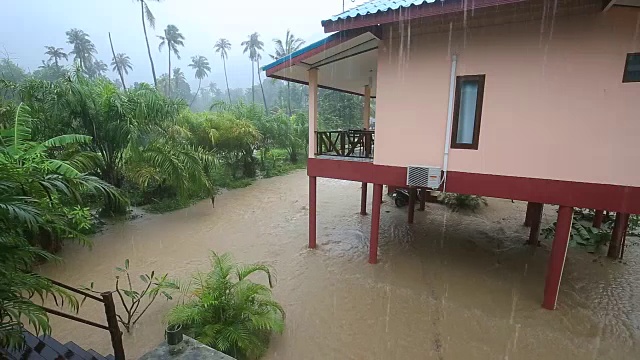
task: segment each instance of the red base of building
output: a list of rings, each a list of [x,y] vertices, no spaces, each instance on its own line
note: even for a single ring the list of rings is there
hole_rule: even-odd
[[[555,234],[549,261],[545,285],[543,307],[550,310],[555,309],[566,256],[574,207],[597,209],[604,209],[620,213],[619,225],[614,233],[614,238],[617,233],[622,241],[618,249],[624,249],[624,231],[628,222],[628,215],[640,213],[640,188],[636,187],[507,176],[449,171],[447,175],[447,191],[458,193],[525,201],[529,201],[525,223],[532,227],[528,243],[538,244],[541,219],[544,204],[560,205]],[[388,186],[390,191],[396,187],[406,187],[406,168],[402,167],[380,165],[364,162],[309,158],[307,170],[309,177],[309,248],[316,248],[316,177],[322,177],[355,181],[363,183],[361,202],[361,213],[366,213],[366,183],[373,183],[373,193],[369,257],[369,263],[373,264],[377,263],[377,258],[380,221],[380,209],[384,183]],[[408,221],[413,223],[416,190],[411,188]],[[602,210],[598,211],[595,216],[602,218]]]

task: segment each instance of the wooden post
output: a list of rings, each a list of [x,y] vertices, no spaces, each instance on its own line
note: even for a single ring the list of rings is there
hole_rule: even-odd
[[[532,209],[530,212],[530,231],[529,238],[527,244],[536,246],[540,244],[539,239],[540,230],[543,211],[543,204],[539,203],[532,203]]]
[[[309,118],[309,144],[308,157],[313,158],[317,151],[316,141],[317,142],[316,136],[318,121],[318,68],[308,69],[309,84],[308,88],[309,94],[308,98]]]
[[[372,203],[371,226],[370,242],[369,257],[369,264],[377,264],[378,241],[380,222],[380,211],[382,199],[382,184],[373,184],[373,199]]]
[[[361,207],[360,214],[363,215],[367,215],[366,209],[367,203],[367,188],[368,184],[366,182],[362,182],[361,189]]]
[[[370,85],[365,85],[364,89],[363,104],[363,126],[365,130],[369,130],[370,124],[370,102],[371,90],[369,86]]]
[[[559,206],[557,221],[547,272],[544,293],[543,308],[550,310],[555,310],[559,291],[559,289],[566,257],[573,217],[573,208],[566,206]]]
[[[420,205],[418,210],[421,211],[425,211],[426,207],[426,199],[428,195],[428,193],[427,189],[424,189],[424,188],[420,190],[421,197],[420,195]]]
[[[125,360],[125,356],[124,349],[122,341],[122,332],[121,332],[118,324],[112,292],[103,292],[101,294],[102,300],[104,304],[107,323],[109,330],[112,345],[114,352],[114,356],[116,360]]]
[[[308,243],[309,248],[314,249],[316,248],[316,209],[317,201],[316,197],[317,185],[317,178],[314,176],[309,176],[309,245]]]
[[[415,205],[417,189],[412,187],[408,189],[409,195],[408,219],[408,223],[413,225],[414,221]]]
[[[604,211],[602,210],[595,210],[595,213],[592,226],[596,228],[601,228],[604,216]]]
[[[531,225],[533,213],[535,209],[535,203],[529,202],[527,203],[527,207],[526,214],[524,224],[525,226],[530,227]]]
[[[622,254],[622,248],[624,236],[626,232],[626,225],[628,224],[628,220],[629,214],[618,212],[617,211],[616,215],[613,228],[607,256],[614,259],[620,259]]]

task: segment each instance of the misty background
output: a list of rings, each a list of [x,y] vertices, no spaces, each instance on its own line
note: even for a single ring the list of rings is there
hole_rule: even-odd
[[[273,38],[284,39],[287,29],[291,30],[294,35],[305,40],[307,45],[325,37],[320,21],[342,12],[343,0],[324,0],[320,1],[304,0],[241,0],[229,1],[207,0],[164,0],[160,2],[149,1],[149,6],[156,19],[155,29],[147,28],[153,58],[158,75],[168,72],[168,55],[166,48],[159,53],[157,35],[161,35],[168,24],[176,25],[185,37],[184,48],[180,48],[181,59],[172,58],[172,67],[180,67],[185,73],[187,80],[192,87],[197,85],[193,69],[188,67],[192,56],[201,55],[208,58],[212,69],[207,81],[215,82],[220,88],[225,83],[221,57],[213,51],[213,45],[220,38],[227,38],[232,44],[227,63],[229,87],[251,87],[251,63],[247,54],[243,54],[240,43],[246,40],[251,33],[258,32],[265,45],[261,65],[266,65],[272,61],[269,55],[274,53]],[[3,0],[4,11],[0,12],[0,57],[10,59],[28,71],[35,71],[49,57],[44,54],[46,46],[62,47],[68,53],[73,49],[67,42],[66,31],[75,28],[85,31],[94,43],[98,52],[95,58],[110,65],[112,59],[108,35],[111,31],[116,53],[125,53],[130,57],[133,68],[126,77],[128,82],[153,82],[142,26],[140,4],[132,0],[99,1],[95,0]],[[349,9],[367,1],[363,0],[344,0],[345,9]],[[109,70],[108,77],[114,80],[118,77],[117,73]]]

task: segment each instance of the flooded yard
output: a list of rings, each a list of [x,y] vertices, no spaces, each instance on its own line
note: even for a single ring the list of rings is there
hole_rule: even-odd
[[[185,279],[199,269],[207,270],[209,251],[230,252],[241,262],[266,262],[275,268],[278,280],[273,293],[287,311],[285,334],[274,336],[266,359],[556,359],[637,359],[640,352],[640,250],[636,239],[629,239],[623,264],[570,247],[556,312],[541,309],[549,240],[536,249],[523,245],[529,232],[522,224],[527,204],[489,198],[489,205],[474,213],[451,213],[440,204],[428,204],[425,212],[416,211],[415,225],[406,224],[406,208],[398,209],[386,195],[382,206],[379,265],[367,264],[370,217],[359,215],[360,183],[318,178],[318,250],[307,250],[308,179],[304,170],[285,176],[261,180],[247,188],[227,192],[217,198],[215,210],[207,200],[189,208],[164,215],[145,215],[139,219],[110,226],[94,238],[92,249],[68,244],[60,254],[65,263],[41,266],[40,273],[76,287],[94,281],[96,290],[111,289],[116,267],[129,258],[134,274],[154,271]],[[128,359],[136,359],[163,340],[163,317],[174,303],[158,300],[124,341]],[[105,354],[112,352],[107,332],[52,316],[53,335],[63,342],[72,341]],[[104,323],[102,304],[86,302],[79,315]],[[555,207],[546,206],[542,226],[555,220]]]

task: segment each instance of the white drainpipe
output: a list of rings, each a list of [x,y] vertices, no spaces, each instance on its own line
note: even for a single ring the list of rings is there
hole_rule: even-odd
[[[449,95],[448,108],[447,119],[446,136],[444,148],[443,171],[443,177],[442,181],[443,185],[443,193],[446,188],[446,182],[448,166],[449,154],[452,132],[453,112],[455,92],[456,78],[457,56],[455,53],[452,57]]]

